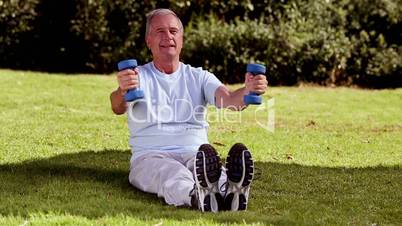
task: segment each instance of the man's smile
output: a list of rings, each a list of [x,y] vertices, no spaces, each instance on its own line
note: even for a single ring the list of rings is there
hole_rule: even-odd
[[[177,46],[174,44],[160,44],[159,46],[163,48],[170,48],[170,47],[174,48]]]

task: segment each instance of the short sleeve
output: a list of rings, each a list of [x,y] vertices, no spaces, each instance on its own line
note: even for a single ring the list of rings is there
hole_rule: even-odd
[[[213,74],[207,71],[205,71],[204,78],[203,86],[204,88],[204,95],[206,100],[208,104],[213,105],[215,105],[215,93],[217,88],[223,85],[221,81]]]

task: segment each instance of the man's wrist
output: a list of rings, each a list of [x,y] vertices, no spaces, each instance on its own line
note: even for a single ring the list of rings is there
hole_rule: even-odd
[[[248,86],[244,86],[244,87],[243,91],[244,95],[248,95],[251,91],[246,87]]]

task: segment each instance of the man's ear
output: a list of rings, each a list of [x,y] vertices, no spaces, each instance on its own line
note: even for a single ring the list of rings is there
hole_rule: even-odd
[[[146,36],[145,39],[146,45],[149,50],[150,48],[150,43],[148,42],[150,42],[148,38],[148,36]]]

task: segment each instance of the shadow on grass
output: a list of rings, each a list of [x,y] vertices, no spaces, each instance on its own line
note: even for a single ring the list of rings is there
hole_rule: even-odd
[[[144,193],[134,188],[128,183],[129,151],[115,150],[106,150],[98,152],[91,151],[69,154],[63,154],[55,157],[14,164],[0,165],[0,216],[27,216],[31,214],[52,212],[86,217],[90,219],[106,216],[124,215],[146,220],[165,218],[177,220],[190,220],[200,218],[206,218],[218,222],[251,222],[260,222],[276,224],[342,224],[393,223],[402,222],[402,190],[402,172],[400,166],[350,169],[346,168],[331,168],[260,162],[256,162],[257,178],[253,184],[249,207],[247,212],[225,212],[217,214],[205,214],[185,208],[177,208],[166,205],[154,195]]]

